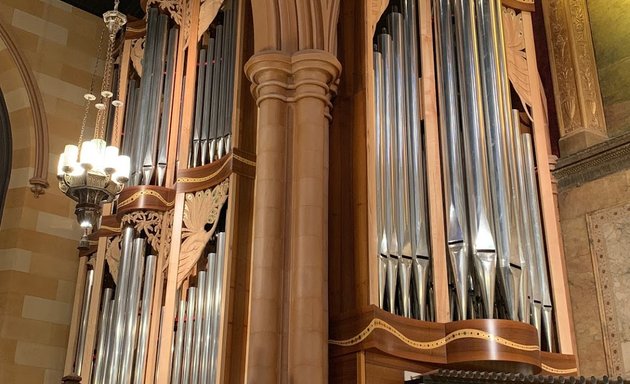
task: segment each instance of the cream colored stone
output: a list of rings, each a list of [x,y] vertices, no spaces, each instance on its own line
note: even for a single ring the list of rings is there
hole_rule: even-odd
[[[21,87],[13,90],[9,91],[4,94],[5,100],[7,106],[7,110],[11,113],[22,109],[30,107],[30,102],[25,88]]]
[[[9,189],[25,187],[29,186],[29,180],[33,173],[33,168],[29,167],[14,169],[11,172],[11,177],[9,183]]]
[[[63,371],[61,370],[46,369],[45,371],[43,384],[58,384],[63,376]]]
[[[60,280],[58,284],[56,295],[56,300],[68,303],[73,303],[74,294],[75,288],[76,283],[72,281]]]
[[[40,212],[37,219],[36,231],[49,234],[55,236],[73,240],[80,238],[81,232],[76,220],[74,218],[64,217],[44,212]]]
[[[43,73],[39,72],[34,75],[37,77],[38,83],[42,93],[46,93],[75,104],[79,105],[83,105],[84,101],[83,96],[87,90],[83,88],[61,79],[53,77]]]
[[[69,325],[70,323],[72,306],[68,303],[61,302],[56,300],[50,300],[32,296],[24,296],[24,304],[22,312],[23,318],[52,322],[50,323]]]
[[[63,368],[63,366],[65,355],[65,348],[47,346],[45,345],[34,343],[18,341],[15,354],[15,363],[29,366],[54,369],[59,370]]]
[[[0,249],[0,271],[17,271],[24,272],[28,273],[30,271],[31,259],[32,252],[26,250],[14,248],[8,249]]]
[[[53,6],[64,11],[65,12],[72,12],[73,7],[70,5],[59,0],[39,0],[42,2]]]
[[[62,45],[66,44],[68,37],[68,29],[17,9],[13,12],[13,17],[11,23],[14,27],[27,31],[46,39]]]

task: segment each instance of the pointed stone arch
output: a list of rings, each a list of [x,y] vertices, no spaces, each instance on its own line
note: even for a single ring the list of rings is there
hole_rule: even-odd
[[[34,156],[33,167],[33,173],[30,178],[31,189],[36,197],[44,193],[49,184],[47,179],[48,175],[49,146],[48,139],[48,128],[45,110],[41,93],[34,75],[29,65],[10,34],[8,29],[0,21],[0,41],[6,48],[5,56],[7,53],[11,60],[2,60],[0,66],[0,71],[18,70],[21,82],[20,87],[26,95],[25,108],[29,110],[32,120],[32,125],[30,130],[25,137],[31,142],[27,144],[31,147],[32,156]],[[16,118],[16,111],[13,111],[9,102],[7,102],[9,109],[9,119],[12,123]],[[18,128],[15,124],[11,124],[14,130]]]
[[[288,53],[309,49],[315,49],[325,51],[336,55],[337,45],[337,23],[339,15],[340,0],[252,0],[252,5],[254,29],[256,33],[254,39],[255,51],[280,51]]]

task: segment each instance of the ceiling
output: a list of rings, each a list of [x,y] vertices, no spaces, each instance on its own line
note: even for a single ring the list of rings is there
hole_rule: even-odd
[[[105,11],[113,9],[114,0],[61,0],[66,3],[100,17]],[[132,19],[140,19],[144,17],[144,11],[140,4],[140,0],[120,0],[119,11],[127,15]]]

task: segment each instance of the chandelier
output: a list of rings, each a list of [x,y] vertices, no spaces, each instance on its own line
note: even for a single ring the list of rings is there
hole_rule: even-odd
[[[125,25],[127,20],[125,15],[118,11],[119,0],[115,0],[114,9],[104,13],[103,17],[109,37],[106,57],[104,65],[104,72],[100,95],[100,99],[93,105],[97,110],[93,139],[83,141],[86,123],[91,104],[98,99],[92,92],[85,94],[85,112],[82,123],[78,145],[66,145],[64,151],[60,156],[58,164],[57,174],[61,191],[77,203],[75,209],[77,220],[84,232],[79,243],[79,249],[89,248],[88,235],[99,226],[102,213],[102,205],[113,201],[122,190],[129,178],[130,160],[128,156],[119,155],[119,149],[114,146],[108,146],[105,140],[106,126],[110,105],[114,107],[114,112],[117,116],[123,103],[119,100],[113,98],[114,94],[111,90],[113,63],[113,53],[116,36],[119,30]]]

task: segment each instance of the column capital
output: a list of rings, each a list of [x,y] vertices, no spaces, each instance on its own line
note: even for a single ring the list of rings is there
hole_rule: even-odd
[[[310,49],[298,51],[292,54],[280,51],[262,51],[252,56],[245,65],[245,73],[252,83],[252,92],[258,104],[268,98],[279,99],[288,103],[292,103],[298,99],[310,95],[315,96],[312,90],[313,86],[322,88],[324,92],[315,92],[319,97],[323,96],[328,97],[335,93],[341,72],[341,64],[334,55],[329,52],[321,50]]]
[[[81,377],[75,374],[69,374],[71,375],[67,375],[62,378],[62,383],[65,384],[80,384],[82,379]]]

